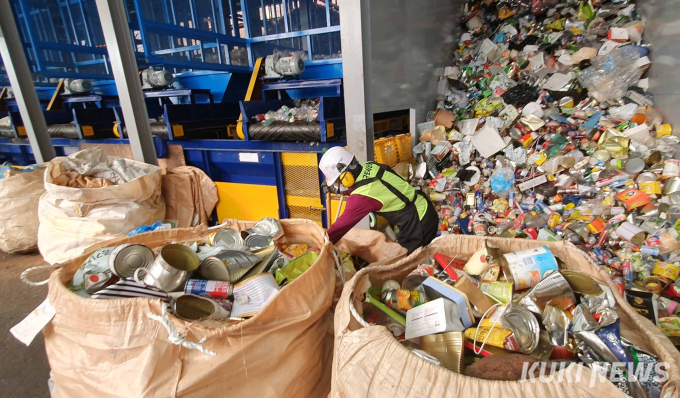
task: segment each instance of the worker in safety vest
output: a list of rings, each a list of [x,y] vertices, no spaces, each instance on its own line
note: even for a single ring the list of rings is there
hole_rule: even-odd
[[[349,194],[344,212],[327,231],[333,244],[338,241],[363,218],[372,212],[382,216],[393,226],[398,227],[398,242],[411,253],[419,247],[429,244],[436,235],[438,224],[438,216],[432,204],[420,191],[416,191],[410,184],[388,166],[370,162],[360,165],[352,153],[341,147],[332,147],[322,157],[318,165],[326,178],[326,184],[331,192]]]

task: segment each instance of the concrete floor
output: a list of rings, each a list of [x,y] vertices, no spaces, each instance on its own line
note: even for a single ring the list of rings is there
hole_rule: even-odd
[[[29,286],[20,281],[19,276],[27,268],[45,264],[39,253],[20,255],[11,255],[0,252],[0,337],[2,349],[0,364],[0,398],[30,398],[35,397],[44,398],[50,396],[47,384],[50,370],[45,351],[43,337],[40,333],[33,341],[29,347],[24,346],[9,333],[9,329],[19,322],[34,309],[45,299],[47,292],[47,286]],[[35,272],[31,279],[37,280],[45,278],[49,275],[49,271]]]

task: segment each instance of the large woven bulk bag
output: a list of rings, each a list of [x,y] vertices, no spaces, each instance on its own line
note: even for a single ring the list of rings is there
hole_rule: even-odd
[[[97,147],[65,157],[56,158],[49,162],[45,174],[44,182],[46,193],[40,198],[39,211],[40,226],[38,233],[38,247],[45,260],[52,264],[62,262],[82,254],[88,247],[115,237],[126,235],[137,226],[151,224],[165,218],[165,207],[161,189],[161,171],[159,167],[127,159],[117,158],[107,158],[112,162],[122,162],[127,167],[137,168],[144,175],[121,184],[91,188],[78,188],[55,184],[55,179],[62,178],[67,174],[60,165],[72,157],[85,155],[93,159],[93,162],[105,159]]]
[[[335,339],[331,398],[396,398],[419,397],[439,398],[448,397],[545,397],[556,398],[579,397],[626,397],[611,382],[593,376],[591,369],[575,366],[565,369],[571,376],[556,377],[548,382],[494,381],[475,378],[453,372],[424,360],[400,344],[384,326],[369,325],[360,317],[362,305],[360,299],[370,286],[379,285],[390,278],[400,281],[420,264],[437,253],[468,258],[480,248],[485,241],[507,253],[548,245],[552,253],[563,261],[568,268],[589,275],[598,283],[607,285],[615,293],[616,289],[605,271],[590,263],[586,255],[570,243],[467,236],[463,235],[448,235],[396,262],[374,264],[361,270],[346,284],[335,312]],[[680,354],[655,325],[640,315],[618,294],[614,294],[621,323],[621,334],[638,346],[656,355],[660,361],[667,363],[669,377],[660,396],[667,398],[680,396]],[[580,382],[575,382],[577,372],[581,372]]]
[[[0,250],[9,253],[31,250],[37,248],[38,230],[39,221],[38,216],[38,210],[39,200],[45,191],[43,181],[44,167],[40,167],[32,171],[26,172],[10,172],[7,178],[0,179]]]
[[[143,298],[100,300],[84,298],[68,290],[67,285],[78,267],[94,249],[128,243],[141,243],[153,248],[174,242],[188,243],[204,238],[209,231],[203,228],[164,230],[111,240],[89,248],[83,255],[63,263],[50,277],[48,297],[57,314],[44,330],[46,350],[55,384],[52,398],[175,397],[326,397],[330,389],[330,356],[332,352],[331,318],[328,310],[332,302],[335,273],[335,262],[332,256],[333,247],[323,229],[309,220],[280,220],[284,234],[282,238],[285,243],[306,243],[321,249],[318,259],[306,272],[284,287],[255,317],[239,322],[230,321],[218,327],[206,327],[167,315],[173,329],[192,343],[202,341],[203,349],[215,352],[215,357],[177,344],[178,335],[171,337],[166,326],[148,316],[161,314],[161,300]],[[226,220],[223,226],[242,230],[254,226],[253,222]]]

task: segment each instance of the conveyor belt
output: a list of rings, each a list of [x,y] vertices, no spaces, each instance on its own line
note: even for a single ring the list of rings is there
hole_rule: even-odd
[[[167,139],[168,137],[168,128],[165,122],[160,121],[151,121],[150,126],[151,134],[159,137]],[[126,126],[123,126],[123,137],[128,138]]]
[[[48,126],[48,134],[53,138],[66,138],[77,139],[79,138],[77,130],[75,124],[54,124]],[[14,133],[11,127],[7,126],[0,126],[0,136],[10,138],[14,138]]]
[[[253,140],[280,141],[318,141],[321,139],[320,130],[320,121],[312,122],[300,121],[292,122],[276,121],[268,126],[263,126],[261,122],[253,124],[248,126],[248,130],[249,138]]]
[[[49,134],[51,138],[60,138],[79,139],[79,135],[76,126],[72,122],[67,124],[55,124],[49,125],[47,129]]]

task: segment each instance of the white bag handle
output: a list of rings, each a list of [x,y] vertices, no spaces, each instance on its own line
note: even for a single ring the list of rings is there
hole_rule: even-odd
[[[40,286],[48,283],[49,278],[42,281],[36,282],[32,281],[28,279],[28,275],[33,272],[38,270],[59,268],[61,265],[56,264],[54,265],[38,266],[29,268],[22,272],[20,276],[21,281],[31,286]]]
[[[147,317],[160,323],[164,326],[169,336],[169,340],[172,344],[179,345],[189,349],[195,349],[208,356],[217,356],[216,352],[206,349],[203,345],[207,337],[204,337],[197,342],[191,342],[187,340],[187,338],[176,330],[168,316],[167,307],[164,302],[161,308],[161,316],[157,315],[152,312],[147,312]]]

